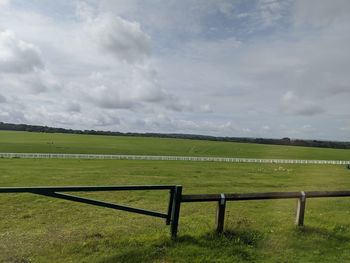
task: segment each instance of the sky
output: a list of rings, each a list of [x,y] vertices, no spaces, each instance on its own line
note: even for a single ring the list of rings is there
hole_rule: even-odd
[[[219,136],[316,139],[350,141],[350,1],[346,0],[159,0],[104,0],[98,1],[0,0],[0,121],[5,122],[44,125],[64,128],[106,130],[126,132],[188,133]]]

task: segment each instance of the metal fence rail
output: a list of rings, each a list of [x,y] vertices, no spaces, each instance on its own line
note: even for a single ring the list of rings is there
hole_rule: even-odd
[[[142,160],[165,161],[185,161],[208,162],[218,162],[241,163],[265,163],[288,164],[321,164],[344,165],[350,165],[350,160],[308,160],[286,159],[267,159],[245,158],[221,157],[207,157],[185,156],[163,156],[141,155],[119,155],[97,154],[68,154],[46,153],[0,153],[0,158],[30,158],[53,159],[103,159],[126,160]]]
[[[256,200],[279,199],[293,199],[302,197],[302,192],[266,192],[264,193],[253,193],[231,194],[224,194],[226,201],[241,201]],[[192,195],[182,195],[181,202],[205,202],[218,201],[222,198],[222,194],[196,194]],[[350,196],[350,191],[304,191],[305,195],[309,198],[326,197],[344,197]]]
[[[224,224],[226,205],[226,201],[247,201],[258,200],[281,199],[297,199],[297,207],[295,224],[302,227],[304,223],[305,208],[307,198],[338,197],[350,197],[350,191],[312,191],[290,192],[274,192],[254,193],[202,194],[182,195],[182,185],[132,185],[130,186],[74,186],[52,187],[0,187],[0,193],[29,193],[56,198],[109,208],[141,214],[165,219],[167,225],[171,224],[171,236],[174,240],[177,236],[179,222],[181,203],[202,202],[217,202],[216,225],[216,232],[221,233],[224,228]],[[96,200],[63,193],[64,192],[84,192],[107,191],[139,191],[142,190],[169,190],[169,200],[167,213],[164,213],[137,208]]]
[[[181,197],[181,202],[185,203],[196,202],[217,202],[216,225],[217,223],[216,231],[219,233],[223,232],[225,215],[226,203],[228,201],[245,201],[258,200],[281,199],[297,199],[296,219],[295,220],[296,225],[300,226],[304,226],[304,219],[306,203],[306,198],[345,197],[350,197],[350,191],[302,191],[300,192],[276,192],[254,193],[243,193],[239,194],[235,193],[231,193],[225,194],[226,193],[216,194],[205,194],[183,195]]]
[[[171,219],[175,187],[177,186],[171,185],[131,185],[129,186],[72,186],[50,187],[0,187],[0,193],[30,193],[50,197],[72,201],[108,208],[130,212],[140,214],[156,217],[165,218],[167,226],[171,223]],[[140,191],[142,190],[168,190],[170,195],[169,198],[168,209],[167,213],[164,213],[143,209],[97,200],[77,196],[69,194],[64,194],[61,192],[86,192],[109,191]]]

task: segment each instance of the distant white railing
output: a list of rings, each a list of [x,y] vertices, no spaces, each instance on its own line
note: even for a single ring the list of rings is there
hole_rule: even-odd
[[[0,153],[0,158],[30,158],[53,159],[104,159],[127,160],[149,160],[172,161],[182,161],[213,162],[219,162],[242,163],[269,163],[292,164],[327,164],[342,165],[346,165],[350,164],[350,161],[340,160],[312,160],[280,159],[266,159],[244,158],[213,157],[205,157],[183,156],[161,156],[139,155],[119,155],[97,154],[67,154],[45,153]]]

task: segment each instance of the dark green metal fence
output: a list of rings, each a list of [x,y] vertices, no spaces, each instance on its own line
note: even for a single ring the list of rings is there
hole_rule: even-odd
[[[343,197],[350,197],[350,191],[302,191],[300,192],[276,192],[254,193],[241,193],[243,194],[232,193],[224,194],[226,193],[216,194],[206,194],[184,195],[181,196],[181,202],[185,203],[194,202],[217,202],[216,224],[217,224],[216,230],[219,234],[223,231],[224,225],[226,202],[229,201],[249,201],[258,200],[281,199],[297,199],[297,204],[295,224],[298,226],[303,226],[306,207],[306,198]]]
[[[75,186],[53,187],[0,187],[0,193],[29,193],[56,198],[83,203],[103,207],[130,212],[165,219],[166,224],[171,226],[171,234],[172,238],[176,238],[178,229],[181,203],[200,202],[217,202],[217,214],[216,212],[217,232],[220,233],[224,230],[225,209],[227,201],[242,201],[257,200],[280,199],[297,199],[296,219],[295,223],[299,226],[303,226],[305,212],[306,198],[337,197],[350,197],[350,191],[335,191],[281,192],[253,193],[247,193],[239,194],[235,193],[227,194],[223,193],[219,194],[208,194],[182,195],[182,185],[133,185],[131,186]],[[148,210],[112,203],[87,198],[63,193],[66,192],[86,192],[109,191],[138,191],[141,190],[162,190],[169,191],[168,209],[166,213]]]
[[[171,224],[172,233],[177,229],[178,221],[178,216],[174,219],[171,215],[178,215],[179,207],[179,192],[181,194],[178,189],[182,188],[181,186],[169,185],[131,185],[129,186],[73,186],[51,187],[0,187],[0,193],[29,193],[77,202],[124,211],[165,219],[167,225]],[[78,196],[64,193],[65,192],[89,192],[112,191],[140,191],[143,190],[165,190],[169,191],[168,209],[166,213],[159,212],[122,205]]]

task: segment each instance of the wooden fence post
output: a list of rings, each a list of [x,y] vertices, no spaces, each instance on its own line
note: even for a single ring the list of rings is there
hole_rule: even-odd
[[[172,208],[171,230],[171,235],[172,239],[176,239],[177,235],[179,219],[181,202],[182,192],[182,186],[176,186],[175,188],[173,202],[174,202]]]
[[[303,226],[304,224],[305,207],[306,203],[306,195],[304,191],[301,192],[301,197],[298,199],[296,215],[296,219],[295,224],[298,226]]]
[[[226,203],[226,199],[224,194],[221,194],[221,197],[219,203],[218,201],[217,210],[216,221],[217,227],[216,232],[220,234],[221,233],[223,232],[224,226],[225,213]]]

